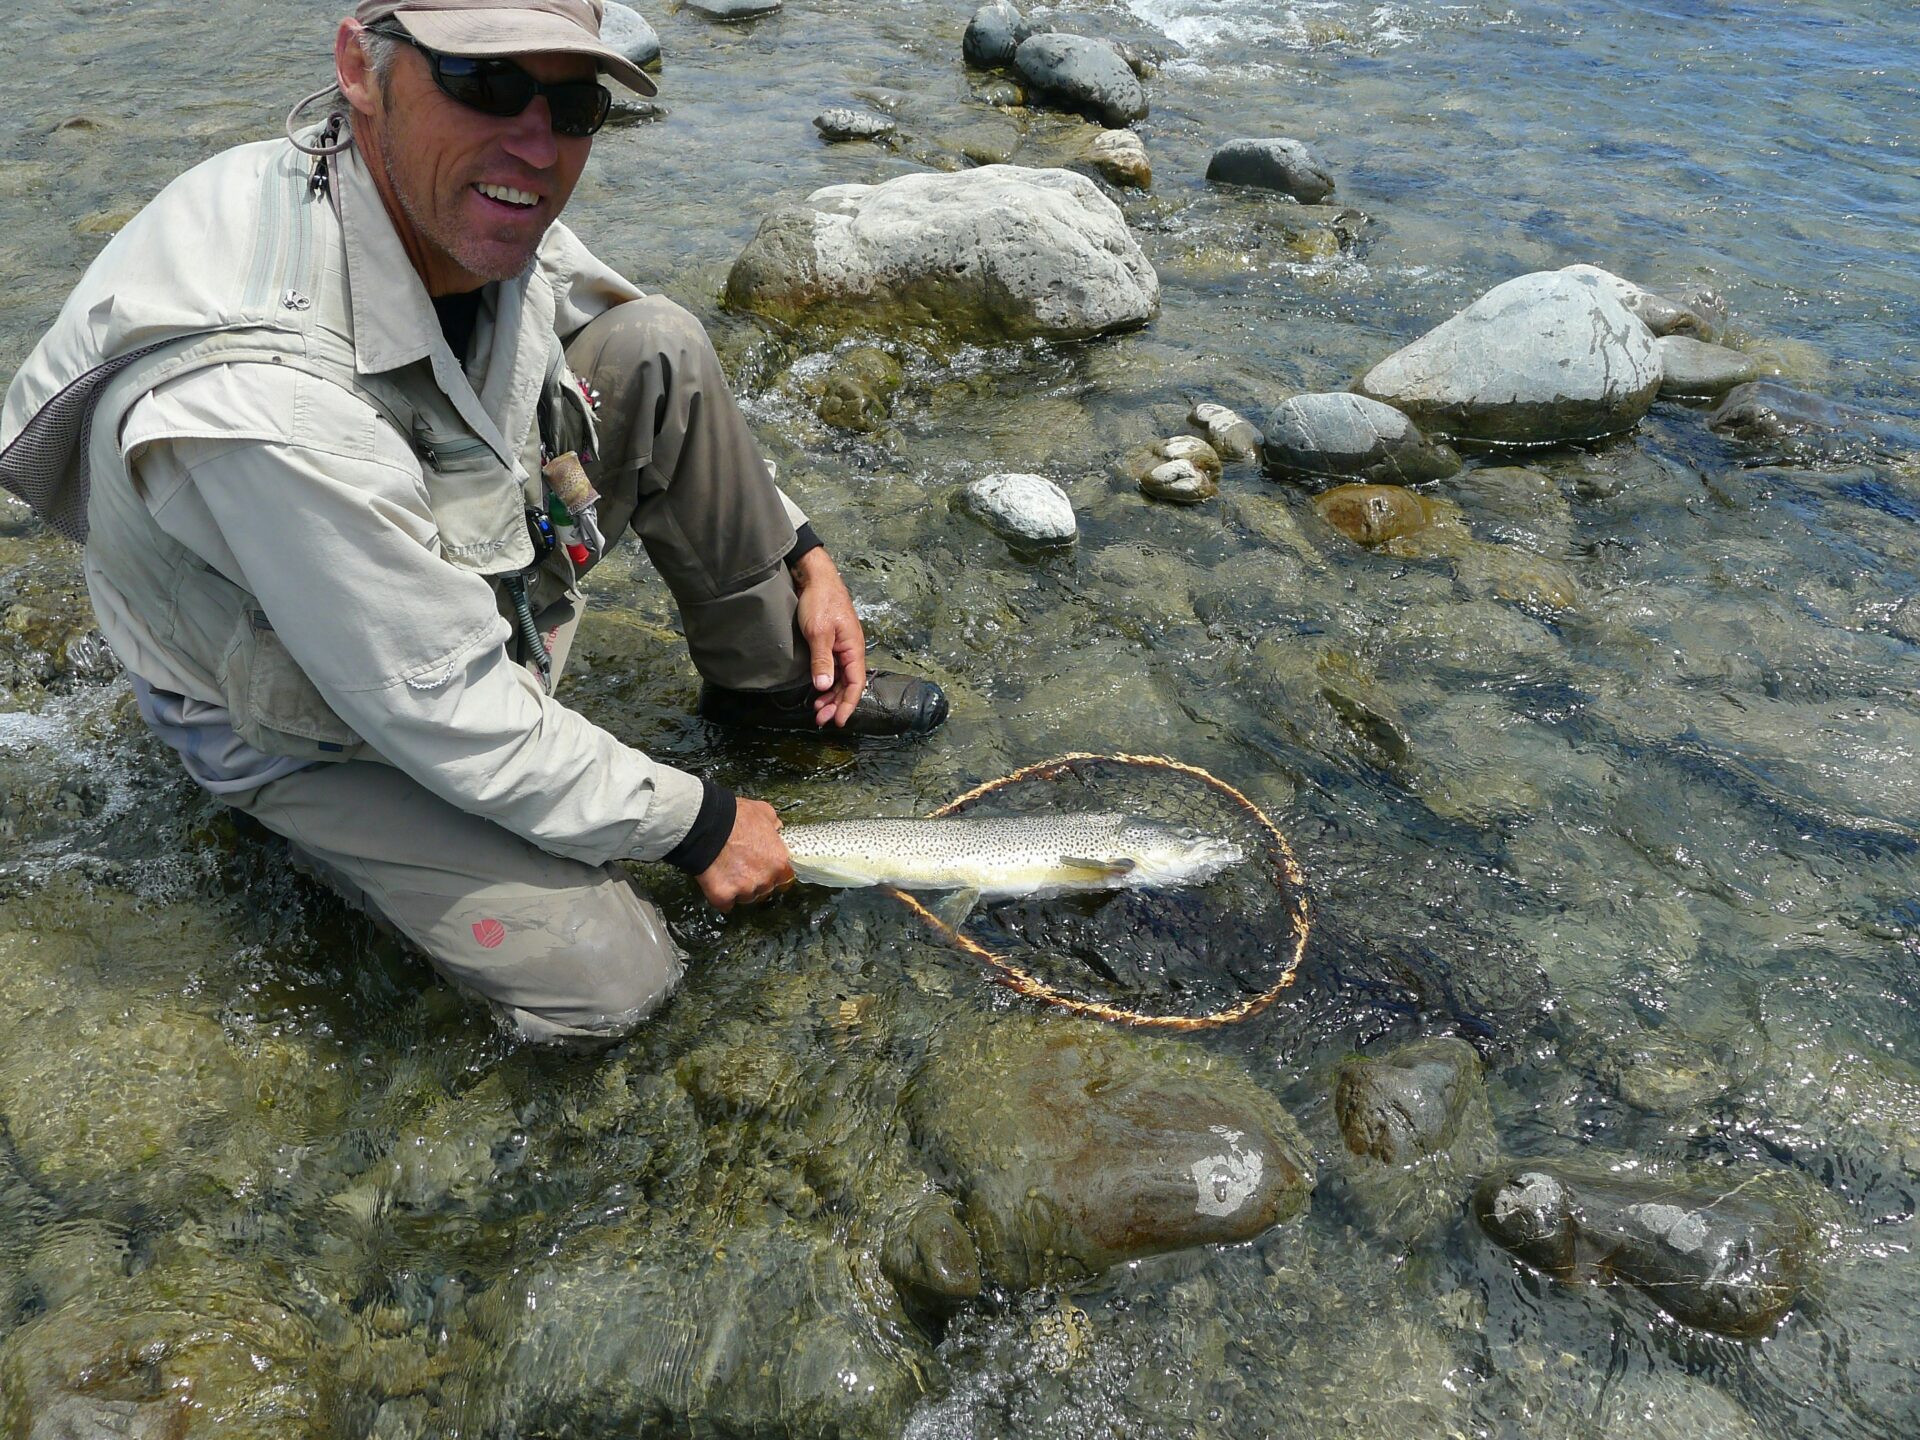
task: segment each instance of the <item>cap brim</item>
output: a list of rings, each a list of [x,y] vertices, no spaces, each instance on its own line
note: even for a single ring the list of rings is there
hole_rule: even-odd
[[[448,54],[474,58],[499,58],[538,53],[580,54],[594,59],[603,73],[644,97],[658,94],[653,80],[635,64],[564,17],[539,11],[521,9],[463,10],[401,10],[393,15],[423,46]]]

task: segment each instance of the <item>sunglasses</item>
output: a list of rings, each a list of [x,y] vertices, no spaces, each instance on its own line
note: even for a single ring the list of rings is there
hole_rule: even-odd
[[[594,79],[548,83],[539,81],[512,61],[447,55],[427,47],[402,30],[378,28],[370,32],[411,45],[427,60],[436,86],[445,95],[468,108],[493,117],[506,118],[520,115],[537,96],[547,98],[554,133],[569,137],[590,137],[600,130],[609,116],[612,94]]]

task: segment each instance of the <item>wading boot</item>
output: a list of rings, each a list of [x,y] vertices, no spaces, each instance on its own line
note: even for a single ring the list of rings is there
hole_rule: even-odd
[[[934,681],[901,673],[878,671],[869,673],[865,689],[844,727],[816,724],[811,681],[776,691],[739,691],[703,683],[696,708],[703,719],[735,727],[832,735],[892,736],[924,734],[938,727],[948,715],[948,702],[943,690]]]

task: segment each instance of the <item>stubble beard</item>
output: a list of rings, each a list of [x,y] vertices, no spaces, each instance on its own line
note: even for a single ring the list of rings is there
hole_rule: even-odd
[[[422,241],[469,274],[487,283],[511,280],[522,274],[532,260],[535,247],[529,247],[516,260],[502,255],[500,250],[440,217],[423,214],[415,201],[411,188],[398,179],[402,172],[401,147],[389,108],[388,121],[379,131],[380,155],[393,192],[410,225]]]

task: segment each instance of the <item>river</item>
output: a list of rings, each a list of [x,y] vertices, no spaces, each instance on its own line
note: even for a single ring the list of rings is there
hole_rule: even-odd
[[[810,818],[921,813],[980,782],[1067,750],[1171,755],[1226,779],[1271,815],[1303,863],[1317,919],[1296,984],[1262,1017],[1183,1042],[1244,1070],[1301,1121],[1326,1180],[1343,1165],[1326,1098],[1333,1065],[1419,1035],[1463,1035],[1485,1058],[1494,1126],[1508,1156],[1655,1172],[1765,1169],[1807,1187],[1818,1281],[1772,1335],[1743,1343],[1688,1329],[1629,1288],[1555,1286],[1494,1247],[1464,1212],[1411,1241],[1370,1233],[1328,1182],[1304,1215],[1252,1243],[1142,1261],[1043,1294],[988,1293],[911,1340],[926,1382],[891,1430],[911,1436],[1910,1436],[1920,1430],[1915,1207],[1920,1191],[1920,601],[1920,471],[1912,454],[1754,450],[1709,432],[1698,408],[1663,401],[1627,440],[1525,457],[1534,477],[1440,482],[1493,563],[1362,551],[1319,522],[1307,493],[1240,465],[1196,508],[1147,502],[1115,463],[1213,399],[1258,419],[1289,393],[1334,388],[1511,276],[1588,261],[1665,293],[1709,286],[1726,299],[1732,337],[1787,382],[1910,424],[1920,420],[1919,10],[1883,0],[1429,3],[1138,0],[1033,13],[1149,50],[1151,190],[1115,192],[1164,287],[1145,330],[1084,345],[901,349],[906,379],[879,428],[853,435],[817,418],[806,387],[829,357],[719,306],[727,269],[770,207],[819,187],[987,157],[1048,164],[1080,123],[990,107],[959,57],[968,4],[792,0],[782,14],[738,27],[648,7],[666,50],[658,115],[605,131],[567,218],[599,255],[707,320],[781,476],[843,562],[878,656],[944,682],[953,718],[927,743],[854,746],[734,739],[698,722],[672,606],[635,551],[607,563],[565,697],[624,739]],[[678,876],[645,872],[693,963],[668,1014],[610,1057],[551,1057],[512,1047],[414,957],[232,828],[144,733],[114,664],[88,632],[77,552],[11,507],[0,520],[0,1419],[35,1354],[100,1355],[101,1391],[139,1416],[177,1372],[246,1405],[187,1434],[494,1435],[486,1381],[506,1350],[503,1294],[600,1233],[684,1227],[653,1259],[665,1287],[697,1285],[775,1213],[860,1253],[802,1154],[822,1129],[875,1173],[912,1162],[900,1096],[943,1033],[1027,1013],[883,899],[809,891],[722,919]],[[221,147],[276,134],[287,105],[325,80],[332,21],[323,5],[18,0],[0,37],[0,372],[11,374],[105,238],[174,174]],[[1231,137],[1304,139],[1368,223],[1354,245],[1293,244],[1282,201],[1207,186],[1206,158]],[[1264,920],[1205,915],[1208,930],[1061,980],[1166,1006],[1235,992],[1208,964],[1252,962]],[[948,503],[965,480],[1001,469],[1047,474],[1075,500],[1079,544],[1041,556],[1009,548]],[[735,1434],[696,1401],[740,1339],[692,1332],[651,1434]],[[901,145],[821,144],[810,120],[837,103],[889,109]],[[816,1280],[752,1344],[783,1348],[845,1297]],[[214,1332],[243,1336],[277,1389],[219,1369]],[[170,1307],[185,1319],[143,1363],[125,1317]],[[1173,813],[1210,801],[1142,780],[1141,802]],[[757,1433],[809,1433],[800,1410],[772,1406]],[[333,1375],[312,1397],[272,1356]],[[701,1088],[719,1045],[732,1101]],[[629,1352],[582,1336],[581,1364]]]

